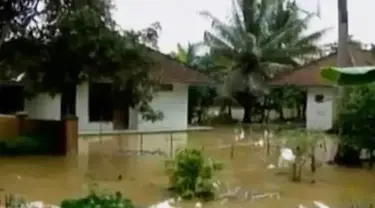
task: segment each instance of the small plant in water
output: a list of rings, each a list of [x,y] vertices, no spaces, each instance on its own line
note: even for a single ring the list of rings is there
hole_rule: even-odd
[[[63,208],[97,208],[101,207],[106,208],[133,208],[135,207],[132,202],[128,199],[122,196],[121,192],[99,194],[96,190],[92,189],[91,188],[90,194],[87,196],[82,198],[76,199],[67,199],[62,201],[60,207]]]
[[[201,150],[195,149],[184,149],[179,151],[172,160],[167,161],[166,166],[167,171],[170,177],[170,190],[175,194],[185,199],[200,198],[205,200],[209,200],[214,198],[216,188],[214,182],[213,176],[214,172],[222,169],[222,165],[219,163],[209,158],[206,158]]]
[[[316,166],[315,149],[319,142],[320,141],[324,140],[324,135],[320,133],[314,132],[309,132],[305,130],[292,130],[290,131],[285,131],[282,136],[287,139],[286,140],[285,146],[291,149],[295,155],[295,160],[293,164],[293,170],[292,177],[293,181],[301,181],[302,175],[302,170],[304,166],[308,159],[310,159],[310,168],[313,173],[317,172],[316,171]]]
[[[26,202],[23,198],[17,197],[15,195],[11,194],[4,196],[4,202],[5,208],[22,208],[27,207],[27,203]]]

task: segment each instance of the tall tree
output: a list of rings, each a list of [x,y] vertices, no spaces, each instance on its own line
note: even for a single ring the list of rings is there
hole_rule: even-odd
[[[120,93],[131,93],[131,100],[128,104],[133,107],[138,107],[140,111],[154,119],[151,109],[148,104],[152,97],[154,81],[149,72],[154,63],[147,46],[155,46],[157,38],[157,28],[150,28],[140,31],[117,31],[115,22],[110,15],[111,1],[99,0],[82,0],[78,1],[66,1],[59,11],[47,13],[47,21],[38,28],[20,36],[13,36],[3,43],[0,49],[1,64],[2,69],[10,69],[26,75],[24,80],[32,91],[36,92],[61,93],[66,102],[64,108],[68,114],[75,114],[75,108],[76,86],[83,82],[103,78],[109,78],[115,81],[113,92],[118,95]]]
[[[202,45],[201,43],[188,43],[186,47],[182,46],[181,44],[177,44],[177,48],[176,52],[172,52],[171,56],[175,58],[181,62],[196,69],[203,73],[209,73],[210,75],[214,75],[215,70],[217,66],[214,61],[212,56],[209,54],[205,54],[199,55],[199,51]],[[194,123],[193,118],[196,113],[197,121],[199,124],[202,120],[202,119],[205,108],[212,104],[215,96],[216,98],[216,92],[214,88],[205,86],[190,86],[188,92],[188,98],[189,96],[188,105],[188,123]]]
[[[233,0],[233,9],[231,13],[231,18],[229,22],[223,22],[206,11],[201,14],[212,21],[212,28],[205,32],[205,42],[210,48],[212,53],[227,60],[227,65],[228,71],[224,89],[226,96],[232,96],[244,109],[244,115],[243,122],[247,123],[251,123],[251,114],[252,106],[257,103],[257,97],[265,92],[265,82],[281,70],[300,65],[305,55],[314,54],[320,49],[314,43],[323,36],[325,30],[318,31],[307,35],[305,33],[309,20],[313,17],[313,14],[306,14],[304,18],[300,16],[301,11],[295,2],[291,2],[286,0]]]

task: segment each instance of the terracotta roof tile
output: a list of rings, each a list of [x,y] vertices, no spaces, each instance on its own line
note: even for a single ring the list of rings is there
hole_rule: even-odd
[[[163,83],[175,83],[192,84],[190,85],[198,84],[196,85],[205,84],[216,84],[216,82],[211,78],[207,76],[193,68],[186,65],[173,58],[168,55],[163,54],[159,52],[153,51],[153,56],[158,64],[158,70],[160,78]]]

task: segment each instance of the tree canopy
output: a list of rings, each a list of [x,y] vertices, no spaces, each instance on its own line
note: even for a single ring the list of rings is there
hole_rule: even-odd
[[[212,54],[216,56],[220,57],[221,61],[226,63],[228,69],[223,91],[225,96],[233,97],[239,104],[243,106],[245,111],[244,122],[251,122],[251,107],[257,102],[257,98],[266,92],[265,81],[271,78],[278,72],[290,69],[301,64],[305,56],[317,53],[319,49],[315,42],[324,35],[325,29],[308,34],[305,33],[308,23],[314,15],[305,13],[304,17],[300,15],[301,11],[295,2],[283,0],[274,1],[270,0],[233,0],[233,9],[231,13],[231,19],[227,22],[223,22],[208,12],[202,12],[203,16],[208,18],[212,23],[211,29],[206,31],[204,36],[205,42],[210,48]]]
[[[105,78],[109,78],[114,81],[113,94],[125,93],[132,98],[126,101],[131,107],[137,107],[144,113],[154,119],[148,104],[152,97],[154,84],[158,81],[151,77],[150,70],[155,63],[150,55],[150,47],[156,47],[159,27],[158,23],[140,31],[129,30],[123,31],[119,29],[110,14],[111,2],[102,0],[82,0],[76,1],[47,2],[44,12],[38,16],[44,20],[37,25],[24,27],[25,33],[18,33],[12,32],[0,47],[1,70],[10,78],[21,73],[25,74],[23,80],[32,92],[65,93],[69,94],[68,98],[70,113],[75,113],[75,86],[85,81],[99,80]],[[3,24],[7,23],[11,24],[15,21],[10,18],[3,18]],[[23,14],[14,14],[12,19],[17,19]],[[17,11],[21,13],[28,11]],[[30,1],[30,5],[35,2]]]

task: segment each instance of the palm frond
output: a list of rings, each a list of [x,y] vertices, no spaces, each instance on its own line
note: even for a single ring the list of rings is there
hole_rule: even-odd
[[[202,12],[201,15],[209,19],[212,23],[211,30],[205,31],[204,38],[204,42],[210,49],[211,53],[218,57],[226,63],[228,67],[223,67],[226,75],[224,87],[227,93],[231,93],[238,91],[253,93],[261,91],[266,88],[264,84],[269,78],[282,71],[289,70],[296,66],[299,66],[304,57],[310,57],[321,50],[316,44],[325,34],[328,29],[319,30],[312,33],[306,34],[306,30],[309,23],[315,14],[310,13],[306,13],[301,18],[301,10],[294,1],[282,0],[232,0],[231,18],[228,22],[224,22],[207,12]]]

